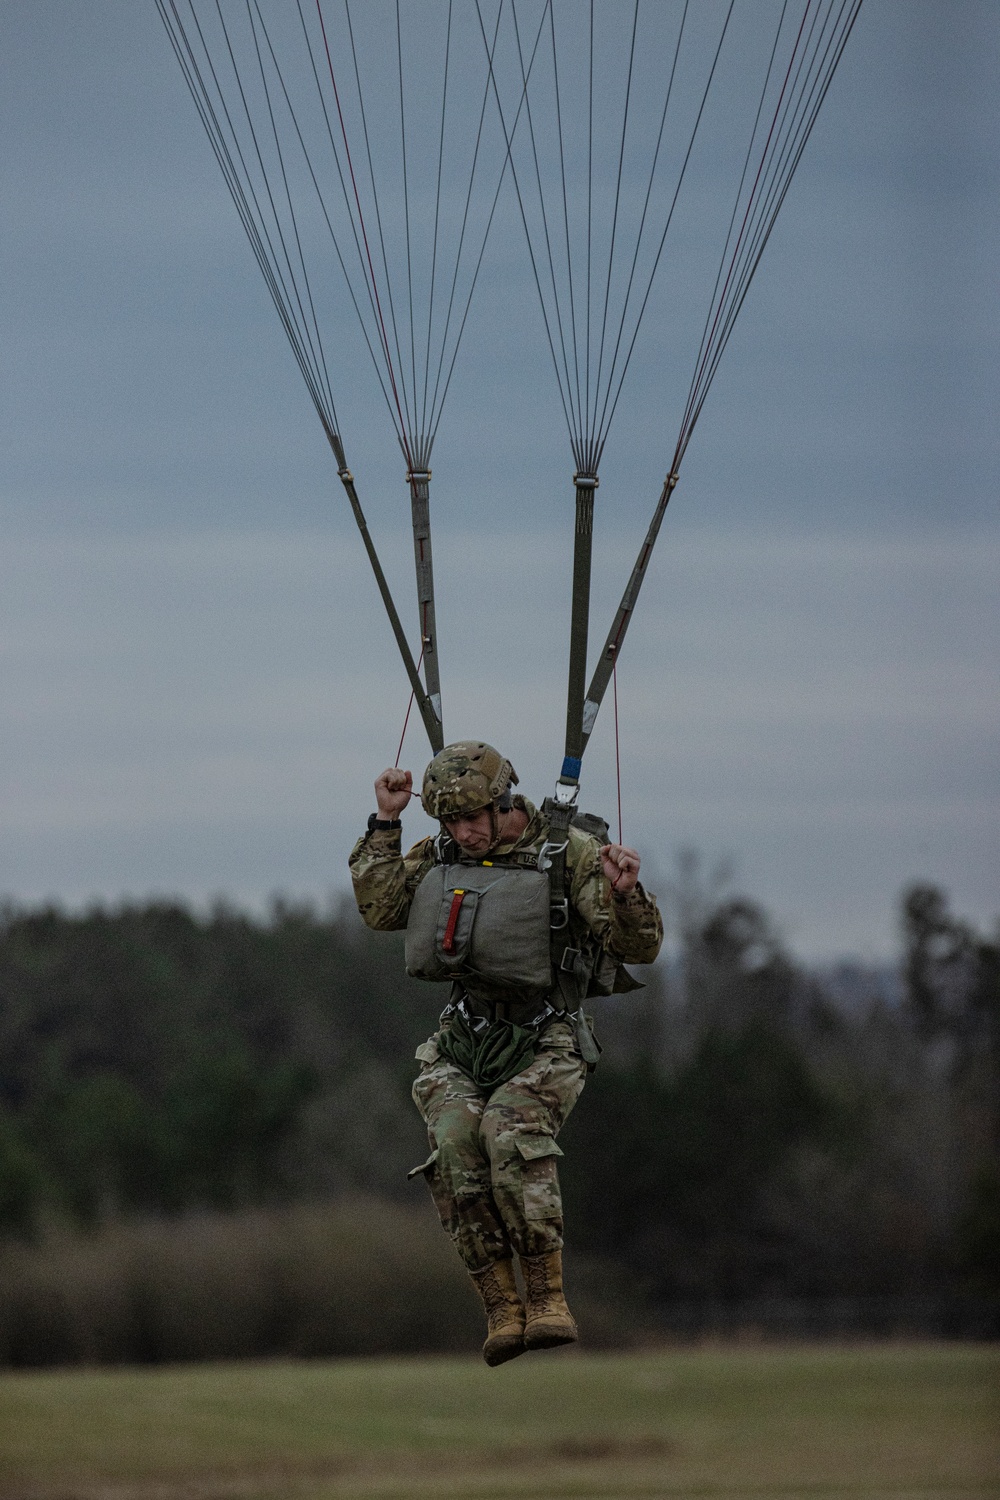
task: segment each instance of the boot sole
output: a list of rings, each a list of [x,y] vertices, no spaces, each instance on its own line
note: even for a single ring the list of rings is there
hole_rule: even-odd
[[[552,1325],[542,1325],[534,1329],[529,1328],[526,1332],[524,1338],[524,1346],[530,1350],[536,1350],[556,1347],[578,1341],[579,1336],[577,1328],[568,1329],[564,1326]]]
[[[490,1367],[496,1367],[517,1357],[526,1351],[526,1345],[522,1337],[511,1337],[488,1341],[488,1346],[483,1347],[483,1357],[486,1364]]]

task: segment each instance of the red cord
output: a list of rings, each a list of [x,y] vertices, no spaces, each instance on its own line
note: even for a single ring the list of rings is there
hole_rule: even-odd
[[[401,757],[403,745],[415,696],[414,690],[411,689],[411,692],[396,756],[393,767],[398,768]],[[416,667],[418,673],[422,663],[424,651],[423,646]]]

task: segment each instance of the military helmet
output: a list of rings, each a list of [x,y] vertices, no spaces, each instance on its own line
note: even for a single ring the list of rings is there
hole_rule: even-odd
[[[455,819],[473,814],[483,808],[497,804],[511,786],[518,784],[518,778],[511,763],[490,745],[479,741],[461,741],[444,747],[427,766],[423,781],[421,799],[425,812],[438,820]]]

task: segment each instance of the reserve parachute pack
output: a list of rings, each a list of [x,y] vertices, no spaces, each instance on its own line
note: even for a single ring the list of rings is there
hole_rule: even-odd
[[[455,856],[451,842],[439,847],[440,860],[418,884],[411,905],[405,940],[405,966],[409,976],[433,982],[479,981],[508,986],[526,998],[549,998],[558,1010],[575,1011],[585,997],[638,989],[640,983],[592,942],[584,948],[573,947],[569,922],[569,900],[566,890],[566,852],[571,826],[605,844],[609,838],[608,822],[594,814],[576,813],[566,806],[569,818],[556,817],[562,828],[550,826],[548,838],[537,856],[519,853],[494,861],[466,862]],[[549,816],[551,804],[547,801],[542,810]]]
[[[405,965],[409,976],[430,981],[483,980],[541,998],[553,988],[549,930],[549,880],[546,874],[513,863],[438,863],[418,884],[411,905],[405,939]]]

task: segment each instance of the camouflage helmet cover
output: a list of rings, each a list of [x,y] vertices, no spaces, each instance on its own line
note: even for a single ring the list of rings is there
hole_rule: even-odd
[[[511,763],[493,747],[481,741],[461,741],[447,746],[437,754],[427,767],[424,775],[421,798],[424,809],[430,816],[439,819],[455,819],[472,814],[485,807],[494,805],[518,778]]]

